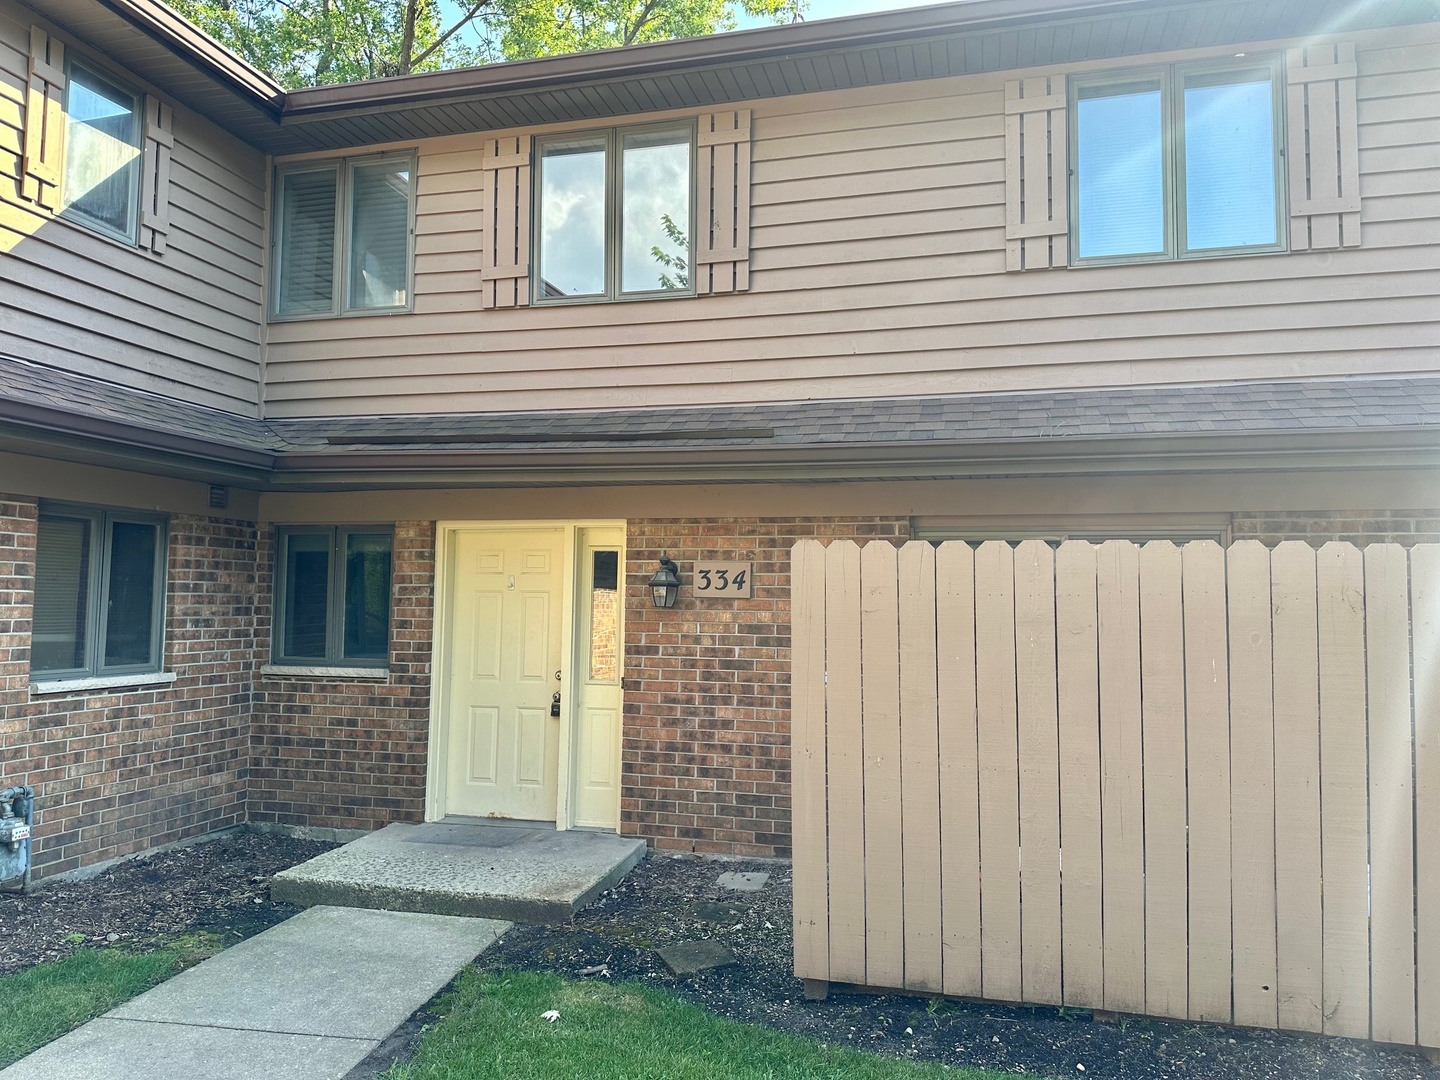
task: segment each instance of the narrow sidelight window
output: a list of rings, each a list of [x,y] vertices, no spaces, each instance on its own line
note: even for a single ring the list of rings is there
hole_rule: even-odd
[[[327,316],[371,312],[394,312],[408,310],[413,252],[413,155],[391,156],[290,165],[277,171],[274,221],[275,282],[272,306],[277,317]]]
[[[392,531],[372,526],[346,527],[289,527],[278,530],[275,618],[273,653],[275,662],[383,666],[388,658],[392,545]]]
[[[1072,220],[1074,262],[1122,262],[1280,251],[1285,243],[1280,167],[1282,136],[1278,98],[1282,81],[1278,58],[1254,62],[1206,62],[1110,76],[1086,76],[1072,80]]]
[[[116,510],[43,504],[38,521],[31,661],[31,672],[53,678],[81,678],[160,671],[165,555],[164,519]]]
[[[80,63],[71,63],[68,73],[65,105],[66,131],[61,203],[64,215],[100,232],[133,244],[137,239],[141,145],[141,98]]]
[[[536,302],[636,298],[694,293],[692,274],[694,258],[693,187],[694,128],[688,125],[598,131],[538,140],[535,198],[535,279],[533,292]]]

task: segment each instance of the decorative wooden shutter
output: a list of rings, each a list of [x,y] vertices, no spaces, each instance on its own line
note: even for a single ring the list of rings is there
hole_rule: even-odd
[[[66,81],[64,66],[64,44],[33,25],[30,32],[29,76],[26,99],[23,170],[21,192],[25,198],[49,210],[58,209],[65,139],[64,96]]]
[[[145,101],[146,126],[142,165],[140,232],[140,246],[162,255],[165,250],[169,228],[169,195],[173,130],[173,114],[170,106],[148,95]]]
[[[751,145],[751,110],[735,110],[698,116],[697,153],[698,191],[695,284],[697,294],[748,291]]]
[[[1289,190],[1291,222],[1290,248],[1296,250],[1360,245],[1360,203],[1355,49],[1352,43],[1294,48],[1287,52],[1287,98]]]
[[[482,308],[526,306],[530,303],[529,265],[531,202],[531,137],[523,136],[486,140],[482,154]]]
[[[1068,263],[1068,140],[1066,87],[1064,77],[1040,77],[1005,83],[1005,116],[1006,254],[1008,271],[1066,267]]]

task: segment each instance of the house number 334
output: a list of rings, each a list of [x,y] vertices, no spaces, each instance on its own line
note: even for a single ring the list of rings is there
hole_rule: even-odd
[[[716,562],[698,561],[695,568],[694,591],[697,596],[737,598],[750,598],[752,589],[753,562]]]

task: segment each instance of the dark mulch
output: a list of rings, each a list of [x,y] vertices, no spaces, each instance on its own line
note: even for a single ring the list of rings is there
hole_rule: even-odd
[[[225,946],[260,932],[296,913],[298,909],[269,900],[269,881],[274,874],[337,845],[330,843],[298,840],[274,834],[239,832],[209,841],[123,862],[88,880],[38,885],[27,895],[0,894],[0,976],[43,962],[60,959],[81,947],[120,946],[142,950],[181,934],[203,931],[219,936]]]
[[[1356,1042],[1196,1024],[1126,1018],[1119,1024],[1096,1023],[1082,1010],[1013,1007],[899,996],[833,995],[825,1002],[806,1002],[792,973],[791,879],[788,865],[723,863],[652,857],[569,926],[552,928],[517,927],[478,961],[483,967],[549,970],[573,977],[633,980],[663,986],[724,1016],[884,1053],[1047,1077],[1081,1077],[1115,1080],[1436,1080],[1440,1070],[1415,1053]],[[684,979],[673,978],[653,950],[668,943],[712,937],[732,948],[737,964]],[[760,894],[723,893],[714,882],[726,870],[769,870],[772,878]]]

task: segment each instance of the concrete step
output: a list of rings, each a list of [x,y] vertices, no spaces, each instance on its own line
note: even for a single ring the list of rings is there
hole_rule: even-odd
[[[301,906],[327,905],[476,917],[539,925],[566,923],[598,894],[616,884],[645,856],[646,844],[641,840],[604,833],[526,827],[511,823],[438,822],[421,825],[395,824],[276,875],[271,886],[274,900]]]

